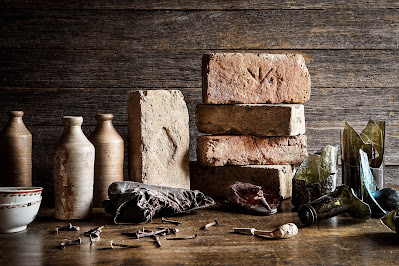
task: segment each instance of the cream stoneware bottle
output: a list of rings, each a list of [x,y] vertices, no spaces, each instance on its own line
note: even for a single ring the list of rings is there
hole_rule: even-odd
[[[84,219],[90,217],[92,211],[93,195],[94,173],[95,147],[86,137],[82,131],[81,126],[83,122],[83,117],[64,116],[63,119],[64,130],[62,136],[56,144],[54,150],[54,167],[53,172],[55,196],[55,217],[61,220]]]
[[[97,120],[97,127],[89,137],[89,139],[95,147],[96,151],[95,160],[95,170],[94,193],[94,207],[102,207],[102,201],[108,199],[108,188],[114,181],[123,181],[124,146],[124,142],[121,136],[117,132],[112,124],[113,114],[97,114],[96,118]]]
[[[24,124],[22,117],[25,113],[22,111],[11,111],[8,113],[9,118],[8,122],[0,134],[0,186],[7,187],[28,187],[32,186],[32,136]]]

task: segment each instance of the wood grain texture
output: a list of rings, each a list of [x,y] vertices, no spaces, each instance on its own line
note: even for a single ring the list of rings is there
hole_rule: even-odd
[[[389,230],[376,218],[361,222],[343,215],[319,222],[311,227],[302,227],[296,212],[292,212],[290,201],[286,199],[277,213],[270,216],[259,216],[230,212],[215,208],[200,210],[171,219],[183,222],[178,226],[179,232],[175,237],[184,237],[198,234],[198,238],[181,241],[171,241],[165,239],[173,236],[161,236],[162,247],[158,248],[152,239],[133,239],[120,234],[124,232],[136,232],[143,227],[153,230],[164,225],[158,216],[152,222],[133,225],[113,225],[112,217],[97,208],[92,219],[81,221],[72,221],[73,225],[79,225],[82,231],[54,233],[55,227],[68,224],[55,220],[52,216],[54,209],[42,209],[35,221],[29,225],[27,231],[13,234],[2,234],[0,244],[0,265],[61,265],[65,264],[80,265],[117,265],[121,264],[136,265],[174,265],[178,264],[209,265],[221,264],[258,265],[369,265],[396,265],[399,258],[397,250],[398,241],[397,234]],[[272,230],[288,222],[293,222],[299,227],[298,234],[289,239],[271,240],[248,235],[232,234],[232,229],[238,227],[251,227],[263,230]],[[104,225],[100,241],[90,244],[88,237],[82,233],[100,225]],[[66,238],[73,240],[79,237],[83,240],[81,246],[69,246],[62,250],[55,247]],[[142,246],[135,249],[110,249],[111,242]],[[204,225],[215,220],[219,220],[219,226],[213,227],[206,231],[199,229]]]
[[[392,30],[399,27],[399,17],[396,9],[342,9],[338,10],[239,10],[213,11],[193,10],[160,12],[162,11],[131,11],[75,10],[71,12],[64,10],[2,10],[0,14],[0,48],[69,49],[106,49],[177,50],[207,49],[211,50],[232,49],[397,49],[399,42],[399,32]]]
[[[152,10],[156,9],[163,10],[188,10],[193,9],[206,10],[251,9],[259,10],[282,9],[328,9],[351,8],[384,9],[399,8],[399,2],[391,0],[359,2],[354,0],[347,1],[341,0],[333,1],[323,0],[325,1],[305,0],[298,1],[284,0],[262,0],[252,1],[230,0],[212,0],[208,1],[194,0],[166,0],[162,1],[150,0],[121,1],[115,0],[110,0],[92,1],[88,0],[78,1],[71,0],[53,1],[37,0],[39,1],[25,0],[12,1],[2,0],[0,6],[6,8],[29,9],[79,9],[132,10]]]
[[[166,51],[104,50],[15,49],[0,49],[0,86],[39,88],[179,88],[201,88],[201,59],[204,54],[212,50]],[[395,50],[271,50],[255,51],[251,50],[233,50],[237,52],[292,53],[299,53],[303,55],[311,76],[312,88],[329,87],[347,87],[351,88],[368,87],[386,87],[393,88],[399,86],[399,53]],[[353,89],[345,93],[350,94]],[[314,91],[310,97],[314,97]]]

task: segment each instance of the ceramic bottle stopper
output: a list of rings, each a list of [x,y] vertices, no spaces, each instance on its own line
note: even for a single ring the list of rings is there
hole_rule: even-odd
[[[32,186],[32,135],[25,126],[22,119],[24,112],[22,111],[11,111],[8,113],[9,117],[8,122],[0,134],[0,186],[9,187],[19,186],[20,187],[28,187]]]
[[[124,143],[122,138],[117,132],[112,124],[113,114],[97,114],[96,118],[97,120],[97,127],[89,137],[89,139],[94,146],[96,151],[95,160],[95,170],[94,193],[94,207],[102,207],[102,201],[108,199],[108,189],[109,185],[116,181],[123,181],[124,146]]]
[[[91,215],[93,198],[94,171],[95,149],[92,143],[86,137],[82,131],[81,126],[83,122],[83,117],[65,116],[63,118],[64,130],[62,135],[56,144],[54,150],[54,167],[53,172],[55,196],[55,217],[62,220],[81,219],[87,218]]]

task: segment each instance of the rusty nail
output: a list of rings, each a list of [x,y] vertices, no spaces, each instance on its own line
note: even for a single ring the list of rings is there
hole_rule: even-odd
[[[168,223],[172,224],[177,225],[181,224],[181,222],[172,220],[165,219],[163,216],[161,219],[162,223]]]
[[[79,231],[80,229],[80,227],[78,226],[73,226],[70,222],[68,225],[64,226],[57,226],[59,227],[55,228],[55,232],[58,233],[60,231]]]
[[[199,235],[197,234],[194,235],[186,237],[179,237],[171,238],[167,238],[167,240],[184,240],[193,239],[197,237]]]
[[[155,242],[159,248],[160,247],[162,246],[160,241],[160,237],[159,237],[156,235],[153,236]]]
[[[65,249],[66,246],[76,245],[80,245],[82,242],[80,236],[78,239],[74,240],[66,240],[61,242],[58,247],[61,249]]]
[[[217,220],[215,218],[215,221],[207,224],[200,229],[204,230],[208,230],[208,228],[214,226],[218,226],[219,224]]]

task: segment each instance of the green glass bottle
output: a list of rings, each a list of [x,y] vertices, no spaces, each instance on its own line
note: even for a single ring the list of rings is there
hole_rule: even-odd
[[[381,218],[380,221],[386,226],[393,231],[395,231],[398,235],[399,233],[399,209],[397,209],[390,212]]]
[[[323,220],[345,213],[349,215],[350,217],[365,220],[370,218],[371,213],[369,205],[360,200],[354,193],[352,189],[345,185],[343,185],[338,187],[334,192],[327,194],[315,200],[309,204],[304,204],[299,208],[298,213],[299,218],[304,225],[309,226],[319,221]]]

